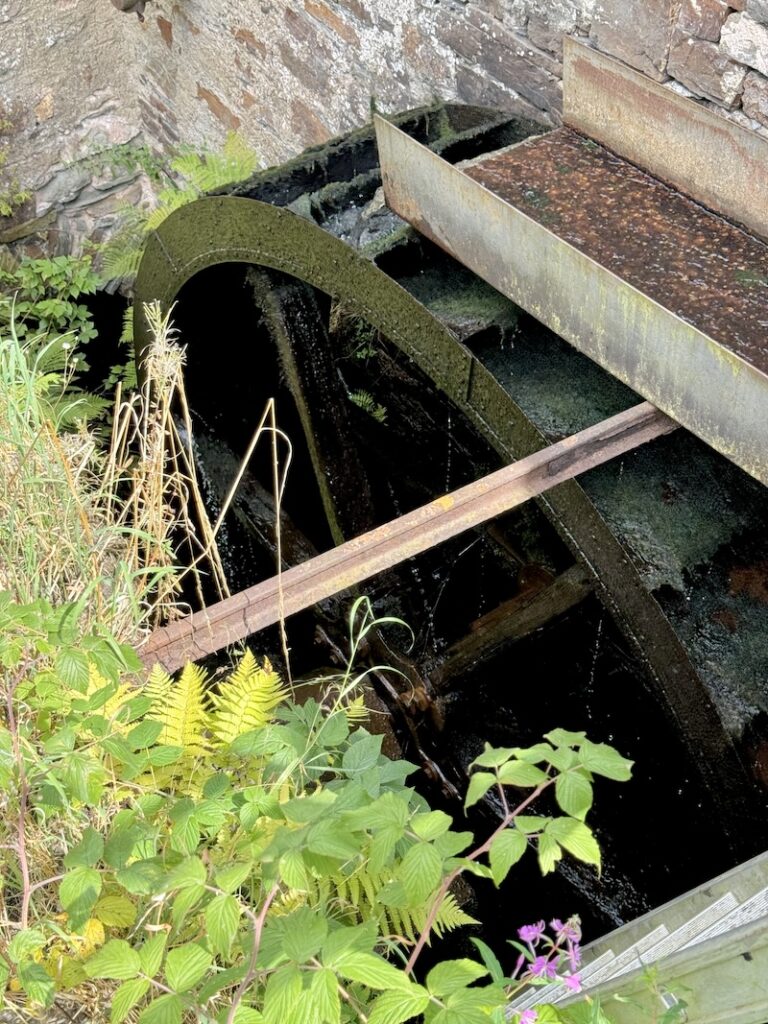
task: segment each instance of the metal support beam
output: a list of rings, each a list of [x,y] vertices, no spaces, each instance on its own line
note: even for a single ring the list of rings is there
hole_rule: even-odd
[[[686,193],[709,208],[739,222],[768,240],[768,140],[710,110],[671,91],[618,61],[568,36],[564,37],[563,90],[563,123],[598,141],[616,153]]]
[[[713,300],[722,292],[721,329],[715,339],[710,324],[665,306],[664,272],[677,292],[693,291],[704,272],[696,259],[688,266],[667,271],[667,248],[659,266],[652,230],[645,242],[645,255],[634,258],[638,271],[631,280],[623,271],[620,233],[626,229],[626,208],[614,193],[606,196],[606,210],[598,212],[598,225],[612,212],[613,220],[599,235],[590,255],[576,239],[568,240],[568,214],[562,204],[578,205],[590,191],[591,170],[578,173],[584,195],[552,196],[526,186],[550,151],[553,132],[536,142],[530,141],[463,169],[454,167],[377,115],[375,119],[386,202],[401,217],[586,355],[763,483],[768,484],[768,368],[760,325],[765,313],[760,301],[768,279],[768,247],[752,239],[747,262],[734,258],[728,287],[713,269]],[[708,218],[714,241],[701,258],[711,268],[718,268],[718,241],[721,235],[743,234],[679,196],[678,200]],[[598,145],[582,139],[582,150],[595,149],[595,172],[607,158]],[[663,277],[651,294],[645,284],[655,272]],[[652,199],[659,222],[664,222],[664,201]],[[623,178],[639,180],[638,171],[625,163]],[[740,329],[748,320],[750,333],[743,341],[736,341]],[[552,171],[570,173],[573,167],[565,162]],[[503,178],[505,197],[498,193],[496,183]],[[505,175],[505,165],[514,165],[516,174]],[[609,253],[611,270],[599,252]],[[691,210],[686,238],[695,216]],[[637,187],[653,189],[651,181]],[[738,284],[739,300],[731,296]]]
[[[332,595],[356,586],[374,575],[501,514],[575,476],[675,429],[677,425],[647,402],[614,416],[373,530],[315,558],[191,616],[154,631],[140,652],[145,665],[159,662],[171,672],[190,660],[201,658],[300,611]]]

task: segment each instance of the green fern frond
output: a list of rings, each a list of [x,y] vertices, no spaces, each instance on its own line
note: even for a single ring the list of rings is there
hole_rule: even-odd
[[[182,747],[187,756],[200,756],[207,752],[206,731],[209,724],[209,717],[206,705],[206,692],[205,687],[207,676],[204,670],[194,664],[188,663],[183,670],[179,679],[167,689],[164,700],[154,703],[148,717],[160,722],[163,727],[157,742],[166,745]]]
[[[368,708],[365,703],[364,695],[361,694],[351,700],[345,705],[344,710],[348,721],[352,726],[368,720],[370,713]]]
[[[149,674],[147,682],[143,690],[143,695],[147,697],[151,700],[153,706],[159,707],[165,704],[167,696],[173,684],[172,678],[159,663],[155,663]]]
[[[249,178],[257,170],[258,162],[256,155],[237,133],[229,133],[220,152],[209,152],[202,154],[183,152],[172,161],[171,166],[189,185],[200,193],[208,192],[228,184]]]
[[[370,393],[362,389],[348,392],[348,397],[354,404],[367,413],[375,420],[380,423],[385,423],[387,418],[387,411],[385,407],[378,403]]]
[[[211,694],[213,709],[211,717],[211,730],[216,744],[222,746],[230,743],[243,733],[265,726],[270,720],[276,707],[289,695],[281,680],[266,658],[263,667],[259,666],[251,651],[247,650],[232,675],[220,686],[218,694]]]

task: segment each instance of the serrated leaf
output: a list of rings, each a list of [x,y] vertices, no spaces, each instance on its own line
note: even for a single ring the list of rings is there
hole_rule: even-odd
[[[496,748],[492,747],[486,742],[484,745],[483,753],[476,758],[471,765],[488,768],[497,768],[509,760],[513,753],[513,748]]]
[[[280,923],[282,927],[282,947],[285,954],[288,958],[302,964],[318,953],[328,934],[328,922],[324,916],[307,907],[303,907],[282,919]]]
[[[429,994],[420,985],[411,985],[410,989],[401,991],[387,991],[378,996],[372,1005],[371,1011],[368,1017],[369,1024],[401,1024],[416,1017],[424,1011],[429,1003]]]
[[[287,850],[280,859],[278,865],[281,879],[291,889],[303,892],[308,890],[309,886],[308,876],[301,851],[296,849]]]
[[[128,980],[134,978],[141,971],[141,962],[138,953],[125,940],[113,939],[107,943],[85,962],[84,967],[89,978],[101,978],[119,980]]]
[[[496,775],[486,772],[476,772],[471,775],[464,804],[465,808],[471,807],[484,797],[490,788],[496,784]]]
[[[529,816],[519,815],[514,820],[515,827],[523,833],[527,835],[542,831],[551,819],[548,817]]]
[[[89,918],[102,889],[102,877],[96,869],[88,867],[76,867],[65,875],[59,886],[59,899],[63,908],[67,913],[72,927],[76,930]]]
[[[118,895],[107,895],[98,900],[93,909],[93,916],[108,927],[127,928],[134,923],[136,916],[136,905],[126,897]]]
[[[547,826],[546,835],[554,839],[576,858],[586,863],[592,864],[600,868],[601,862],[601,856],[599,846],[590,828],[582,822],[570,817],[568,818],[556,818]]]
[[[511,761],[501,767],[498,774],[499,780],[502,784],[524,787],[536,787],[547,781],[548,775],[534,764],[521,761]]]
[[[230,865],[229,867],[217,869],[215,876],[215,882],[218,888],[222,889],[225,893],[232,893],[239,889],[250,875],[253,869],[253,861],[249,860],[241,863]]]
[[[165,881],[164,890],[169,891],[176,889],[180,890],[205,884],[207,880],[207,870],[200,857],[187,857],[174,867],[168,874]]]
[[[81,693],[85,693],[88,687],[89,679],[89,664],[87,655],[83,652],[75,649],[66,648],[56,657],[55,668],[56,672],[66,688],[75,690]]]
[[[510,828],[502,832],[494,839],[489,852],[489,861],[494,882],[498,887],[506,877],[512,866],[520,860],[527,848],[527,839],[520,831]]]
[[[293,964],[279,968],[267,980],[262,1013],[267,1024],[285,1024],[296,1019],[296,1008],[301,999],[303,986],[302,977],[298,969]]]
[[[166,958],[165,967],[165,977],[168,984],[175,992],[180,993],[187,991],[202,979],[212,964],[212,956],[198,944],[190,942],[169,951]]]
[[[101,834],[95,829],[89,826],[83,833],[80,842],[69,851],[64,858],[64,864],[66,868],[85,867],[92,867],[101,859],[104,849],[104,840]]]
[[[103,857],[106,864],[115,869],[125,868],[133,852],[134,848],[145,833],[139,825],[130,825],[116,828],[111,832],[104,846]]]
[[[8,957],[14,963],[18,964],[27,959],[31,958],[33,954],[44,947],[47,940],[43,931],[39,929],[26,929],[17,933],[10,942],[7,948]]]
[[[321,820],[312,825],[307,835],[307,848],[313,853],[343,860],[347,860],[357,855],[360,850],[360,842],[353,838],[348,829],[339,822],[331,818],[327,820]]]
[[[151,982],[147,979],[134,979],[123,982],[114,993],[111,1001],[110,1024],[122,1024],[130,1012],[140,1001],[149,989]]]
[[[25,992],[32,1001],[44,1007],[49,1007],[53,1002],[55,991],[55,983],[40,963],[26,962],[20,965],[18,969],[19,980]]]
[[[428,973],[426,980],[426,987],[432,995],[442,998],[446,998],[460,989],[465,988],[475,981],[488,974],[488,969],[483,965],[468,959],[456,959],[441,962]]]
[[[618,781],[628,781],[631,777],[633,762],[624,758],[613,748],[605,744],[595,744],[585,739],[579,750],[579,761],[591,772]]]
[[[148,978],[154,978],[160,970],[168,939],[167,933],[160,932],[148,939],[138,950],[142,971]]]
[[[404,886],[410,905],[416,906],[424,903],[440,884],[442,877],[443,860],[435,848],[427,843],[420,842],[410,848],[402,859],[397,871],[397,876]]]
[[[347,951],[337,956],[335,960],[335,970],[345,978],[362,983],[369,988],[375,989],[409,991],[412,985],[406,974],[375,954],[366,952]]]
[[[543,737],[555,746],[579,746],[586,738],[586,732],[574,732],[559,728],[555,728]]]
[[[239,901],[233,895],[217,895],[205,909],[206,937],[213,952],[223,957],[228,957],[237,932],[242,911]]]
[[[156,741],[161,732],[163,727],[161,722],[149,719],[145,719],[127,733],[125,740],[130,749],[134,751],[149,747]]]
[[[181,1024],[183,1008],[183,1003],[179,996],[167,994],[156,999],[143,1009],[138,1018],[138,1024]]]
[[[446,833],[452,825],[452,820],[449,815],[441,811],[434,811],[415,815],[411,821],[410,826],[417,836],[423,840],[428,841],[434,840]]]
[[[583,820],[591,807],[593,799],[593,789],[592,784],[583,771],[575,770],[570,770],[558,776],[555,785],[555,794],[558,805],[565,813],[579,819]]]
[[[551,872],[555,869],[557,863],[562,857],[562,850],[556,840],[548,834],[545,833],[538,837],[538,857],[541,873],[545,875]]]
[[[338,1024],[341,1012],[338,981],[334,972],[328,969],[323,969],[313,973],[310,988],[310,999],[322,1024]]]

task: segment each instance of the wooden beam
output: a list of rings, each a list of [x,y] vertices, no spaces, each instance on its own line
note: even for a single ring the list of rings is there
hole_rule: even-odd
[[[188,661],[202,658],[333,595],[348,589],[401,562],[481,524],[578,475],[676,428],[677,424],[646,401],[582,431],[358,537],[202,611],[158,629],[148,639],[140,653],[145,664],[159,662],[169,671],[174,671]]]
[[[449,689],[453,681],[460,681],[467,671],[505,645],[524,638],[582,602],[594,589],[593,579],[587,569],[579,564],[568,569],[541,589],[511,599],[473,623],[469,633],[452,645],[426,673],[431,684],[437,690]]]

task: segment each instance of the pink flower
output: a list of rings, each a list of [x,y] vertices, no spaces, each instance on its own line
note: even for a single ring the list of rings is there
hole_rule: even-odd
[[[550,927],[556,932],[558,940],[565,939],[578,943],[581,939],[581,931],[579,917],[571,917],[564,923],[559,919],[553,919],[550,923]]]
[[[538,1019],[537,1011],[533,1009],[525,1009],[520,1015],[518,1019],[518,1024],[535,1024]]]
[[[546,978],[552,981],[557,975],[557,968],[555,963],[549,960],[548,956],[537,956],[534,960],[529,969],[531,974],[537,977]]]
[[[580,978],[577,974],[572,975],[562,976],[560,979],[569,990],[576,993],[580,992],[582,988]]]
[[[531,944],[535,944],[541,937],[545,929],[545,922],[542,920],[535,924],[523,926],[518,931],[519,938],[524,942]]]

